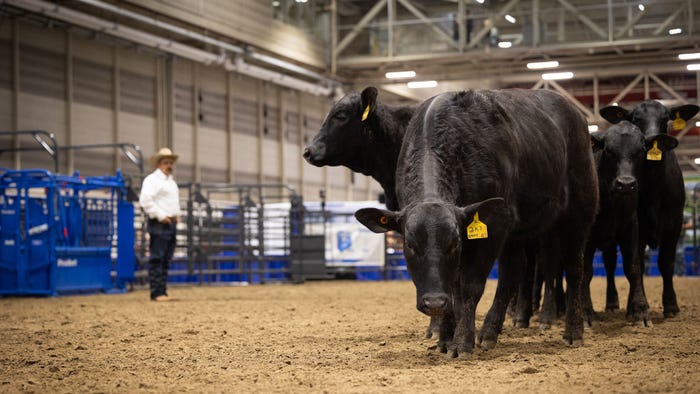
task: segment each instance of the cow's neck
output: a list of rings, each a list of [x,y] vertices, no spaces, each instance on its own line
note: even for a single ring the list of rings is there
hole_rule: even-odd
[[[378,104],[375,116],[368,120],[362,137],[367,139],[367,148],[356,155],[348,167],[352,170],[372,177],[381,184],[387,194],[394,195],[396,166],[406,128],[414,109],[410,107],[391,107]]]

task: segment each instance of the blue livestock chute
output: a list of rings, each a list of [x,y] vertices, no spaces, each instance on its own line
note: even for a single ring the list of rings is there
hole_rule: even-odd
[[[81,292],[124,290],[126,282],[134,280],[134,252],[133,205],[126,200],[126,187],[120,173],[115,176],[88,177],[57,175],[45,170],[32,169],[28,170],[7,170],[0,177],[0,295],[52,295]],[[118,234],[119,244],[115,241]]]

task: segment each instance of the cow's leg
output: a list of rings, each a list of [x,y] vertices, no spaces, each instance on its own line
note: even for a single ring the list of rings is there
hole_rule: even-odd
[[[428,339],[436,337],[439,337],[440,325],[441,318],[435,316],[431,316],[430,319],[429,325],[426,330],[426,333],[425,338]]]
[[[524,278],[521,282],[518,289],[518,293],[516,297],[515,315],[513,319],[515,327],[524,328],[529,327],[529,322],[532,315],[532,297],[536,267],[537,263],[537,247],[530,245],[526,247],[526,268]]]
[[[544,282],[544,277],[542,273],[542,269],[540,264],[536,264],[534,284],[532,291],[532,306],[533,312],[539,310],[540,306],[541,297],[542,289]]]
[[[607,285],[606,292],[606,306],[605,308],[606,312],[614,312],[619,310],[619,299],[615,281],[615,271],[617,267],[617,256],[616,245],[611,245],[603,250],[602,256],[606,272]]]
[[[596,249],[593,244],[589,241],[586,246],[584,254],[584,275],[582,291],[582,304],[584,320],[590,327],[595,316],[595,312],[592,304],[592,300],[590,292],[590,285],[593,275],[593,262],[595,250]],[[561,287],[561,281],[558,286]]]
[[[637,231],[631,231],[626,238],[620,243],[620,247],[623,259],[623,267],[630,286],[627,307],[627,316],[632,318],[634,323],[643,322],[647,327],[650,323],[648,313],[648,305],[643,286],[642,277],[642,262],[638,252],[638,236]]]
[[[572,220],[563,220],[563,225],[559,226],[559,232],[561,240],[561,252],[563,265],[566,272],[567,291],[566,302],[566,325],[563,339],[567,344],[577,346],[581,345],[583,341],[582,289],[583,285],[583,260],[584,244],[589,227],[584,225],[578,226],[574,223],[586,223],[582,221]]]
[[[555,288],[555,293],[557,312],[557,316],[563,316],[566,311],[566,296],[564,290],[564,281],[563,268],[560,263],[557,274]]]
[[[454,308],[455,310],[454,317],[457,323],[453,324],[454,330],[453,340],[447,344],[446,351],[449,357],[456,357],[460,356],[465,357],[473,352],[475,341],[475,317],[477,304],[483,294],[487,278],[493,264],[493,257],[490,262],[482,257],[481,259],[469,259],[470,264],[463,264],[464,269],[460,276],[459,283],[456,287],[459,292],[454,292]]]
[[[503,326],[507,305],[509,301],[517,290],[522,277],[522,273],[526,258],[524,253],[525,248],[523,244],[511,242],[505,246],[499,259],[499,278],[495,296],[491,307],[485,318],[483,326],[479,336],[479,342],[481,347],[485,349],[493,348],[496,344],[498,335],[501,331]]]
[[[559,269],[561,255],[556,242],[548,242],[547,248],[541,248],[538,258],[538,264],[540,264],[544,279],[544,294],[542,304],[542,310],[539,317],[540,329],[549,329],[556,317],[556,302],[554,289],[555,285],[555,278]],[[553,233],[549,233],[543,239],[552,240],[556,239],[557,235]]]
[[[676,230],[675,234],[665,234],[659,245],[658,252],[658,258],[657,262],[659,270],[663,279],[663,296],[662,294],[663,312],[665,317],[675,317],[680,311],[677,302],[676,295],[673,284],[673,273],[675,262],[675,252],[680,230]]]

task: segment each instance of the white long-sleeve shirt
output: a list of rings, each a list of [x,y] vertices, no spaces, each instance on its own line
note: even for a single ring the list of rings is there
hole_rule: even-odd
[[[168,217],[174,217],[179,216],[180,211],[178,187],[172,176],[166,174],[158,168],[143,180],[139,201],[140,205],[149,217],[161,221]]]

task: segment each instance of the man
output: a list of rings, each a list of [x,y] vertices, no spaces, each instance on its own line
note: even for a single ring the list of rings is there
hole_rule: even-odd
[[[168,268],[173,256],[176,240],[176,227],[180,210],[179,201],[179,192],[178,187],[172,176],[175,162],[179,157],[168,148],[161,148],[151,159],[151,163],[156,169],[143,180],[139,202],[142,208],[148,217],[148,231],[150,235],[150,249],[149,270],[150,296],[152,301],[166,302],[172,299],[167,296],[167,284]]]

